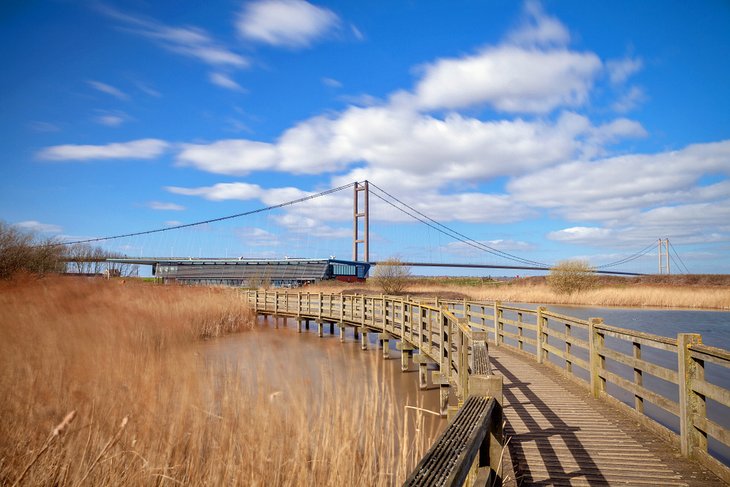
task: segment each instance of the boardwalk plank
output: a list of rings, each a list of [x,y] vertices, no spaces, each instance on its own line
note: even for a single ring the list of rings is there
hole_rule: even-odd
[[[510,437],[510,453],[521,485],[652,485],[720,486],[726,485],[713,474],[699,465],[682,457],[679,451],[630,418],[591,396],[588,391],[554,371],[540,366],[503,347],[490,347],[490,358],[494,372],[504,376],[504,411],[507,422],[504,433]]]

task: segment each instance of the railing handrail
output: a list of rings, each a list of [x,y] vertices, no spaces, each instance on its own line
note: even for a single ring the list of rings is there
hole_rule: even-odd
[[[611,400],[615,406],[631,412],[644,424],[668,440],[680,445],[683,455],[694,457],[726,481],[730,482],[730,468],[708,454],[708,435],[730,447],[730,430],[708,419],[706,409],[706,396],[730,409],[730,391],[706,380],[704,376],[705,360],[730,370],[730,351],[701,344],[701,335],[679,334],[676,339],[606,324],[598,317],[585,320],[553,312],[542,306],[534,310],[491,302],[433,298],[433,304],[397,296],[297,292],[296,310],[279,309],[279,296],[294,293],[277,291],[265,293],[261,303],[259,291],[249,291],[249,299],[257,308],[262,305],[265,311],[287,312],[318,319],[341,321],[345,312],[338,309],[350,303],[349,314],[343,318],[354,325],[380,330],[384,336],[394,333],[438,364],[440,368],[440,384],[454,384],[461,402],[470,393],[468,365],[476,333],[492,334],[495,345],[516,348],[526,354],[523,344],[535,347],[534,359],[548,366],[560,368],[572,378],[588,386],[595,397]],[[679,417],[679,435],[644,414],[643,405],[645,400]],[[644,373],[678,385],[679,401],[663,396],[643,386]],[[677,371],[643,359],[643,346],[669,351],[677,356]],[[633,408],[609,396],[606,387],[607,383],[613,383],[635,396]],[[608,359],[633,370],[633,380],[610,371],[604,363]],[[413,323],[410,336],[406,336],[405,306],[410,308],[409,315],[420,323],[420,337],[413,337]],[[605,337],[611,337],[632,345],[633,355],[606,346]],[[573,365],[588,371],[589,383],[573,373]],[[589,334],[587,340],[571,334],[578,328]],[[589,360],[577,356],[573,347],[586,350]],[[518,320],[505,318],[504,312],[518,313]],[[564,361],[565,366],[559,366],[551,361],[553,355]],[[562,324],[565,329],[561,332],[547,322]],[[505,326],[516,328],[518,333],[506,331]],[[526,317],[535,317],[530,321],[522,321]],[[517,341],[516,346],[504,340]],[[523,335],[528,330],[534,337]],[[272,303],[269,299],[271,293],[275,295]]]

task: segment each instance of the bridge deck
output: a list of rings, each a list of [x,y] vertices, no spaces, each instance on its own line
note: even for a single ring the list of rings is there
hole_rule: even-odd
[[[588,391],[552,370],[526,359],[504,347],[491,346],[489,351],[493,369],[504,377],[504,413],[508,423],[505,429],[518,480],[523,485],[687,485],[693,486],[725,485],[721,480],[701,466],[682,457],[678,451],[633,420],[604,402],[593,398]]]

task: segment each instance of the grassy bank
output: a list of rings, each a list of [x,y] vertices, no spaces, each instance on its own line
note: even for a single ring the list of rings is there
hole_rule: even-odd
[[[634,278],[603,277],[598,279],[593,288],[569,294],[556,293],[548,285],[544,277],[516,279],[509,281],[499,281],[477,278],[411,278],[405,293],[412,295],[449,297],[493,301],[525,302],[543,304],[566,304],[600,306],[687,308],[725,310],[730,310],[730,276],[645,276]],[[310,289],[328,292],[344,292],[381,293],[374,281],[361,285],[338,283],[325,283]]]
[[[251,328],[254,321],[233,290],[167,287],[132,282],[66,279],[30,280],[0,284],[0,418],[0,485],[11,485],[19,479],[27,485],[390,485],[401,481],[426,448],[422,438],[395,439],[405,432],[403,415],[391,408],[391,388],[375,380],[335,382],[324,376],[314,384],[289,381],[286,376],[267,381],[267,374],[282,372],[261,367],[255,355],[247,368],[206,359],[195,345],[199,340]],[[271,381],[281,386],[272,391]],[[306,360],[295,355],[288,359]]]

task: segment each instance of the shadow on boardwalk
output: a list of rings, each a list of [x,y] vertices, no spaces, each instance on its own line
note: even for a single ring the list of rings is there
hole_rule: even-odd
[[[510,438],[509,446],[519,484],[543,486],[552,485],[725,485],[714,475],[700,466],[681,457],[679,451],[607,404],[591,397],[585,389],[554,372],[501,347],[490,347],[490,359],[497,372],[504,376],[505,432]]]

